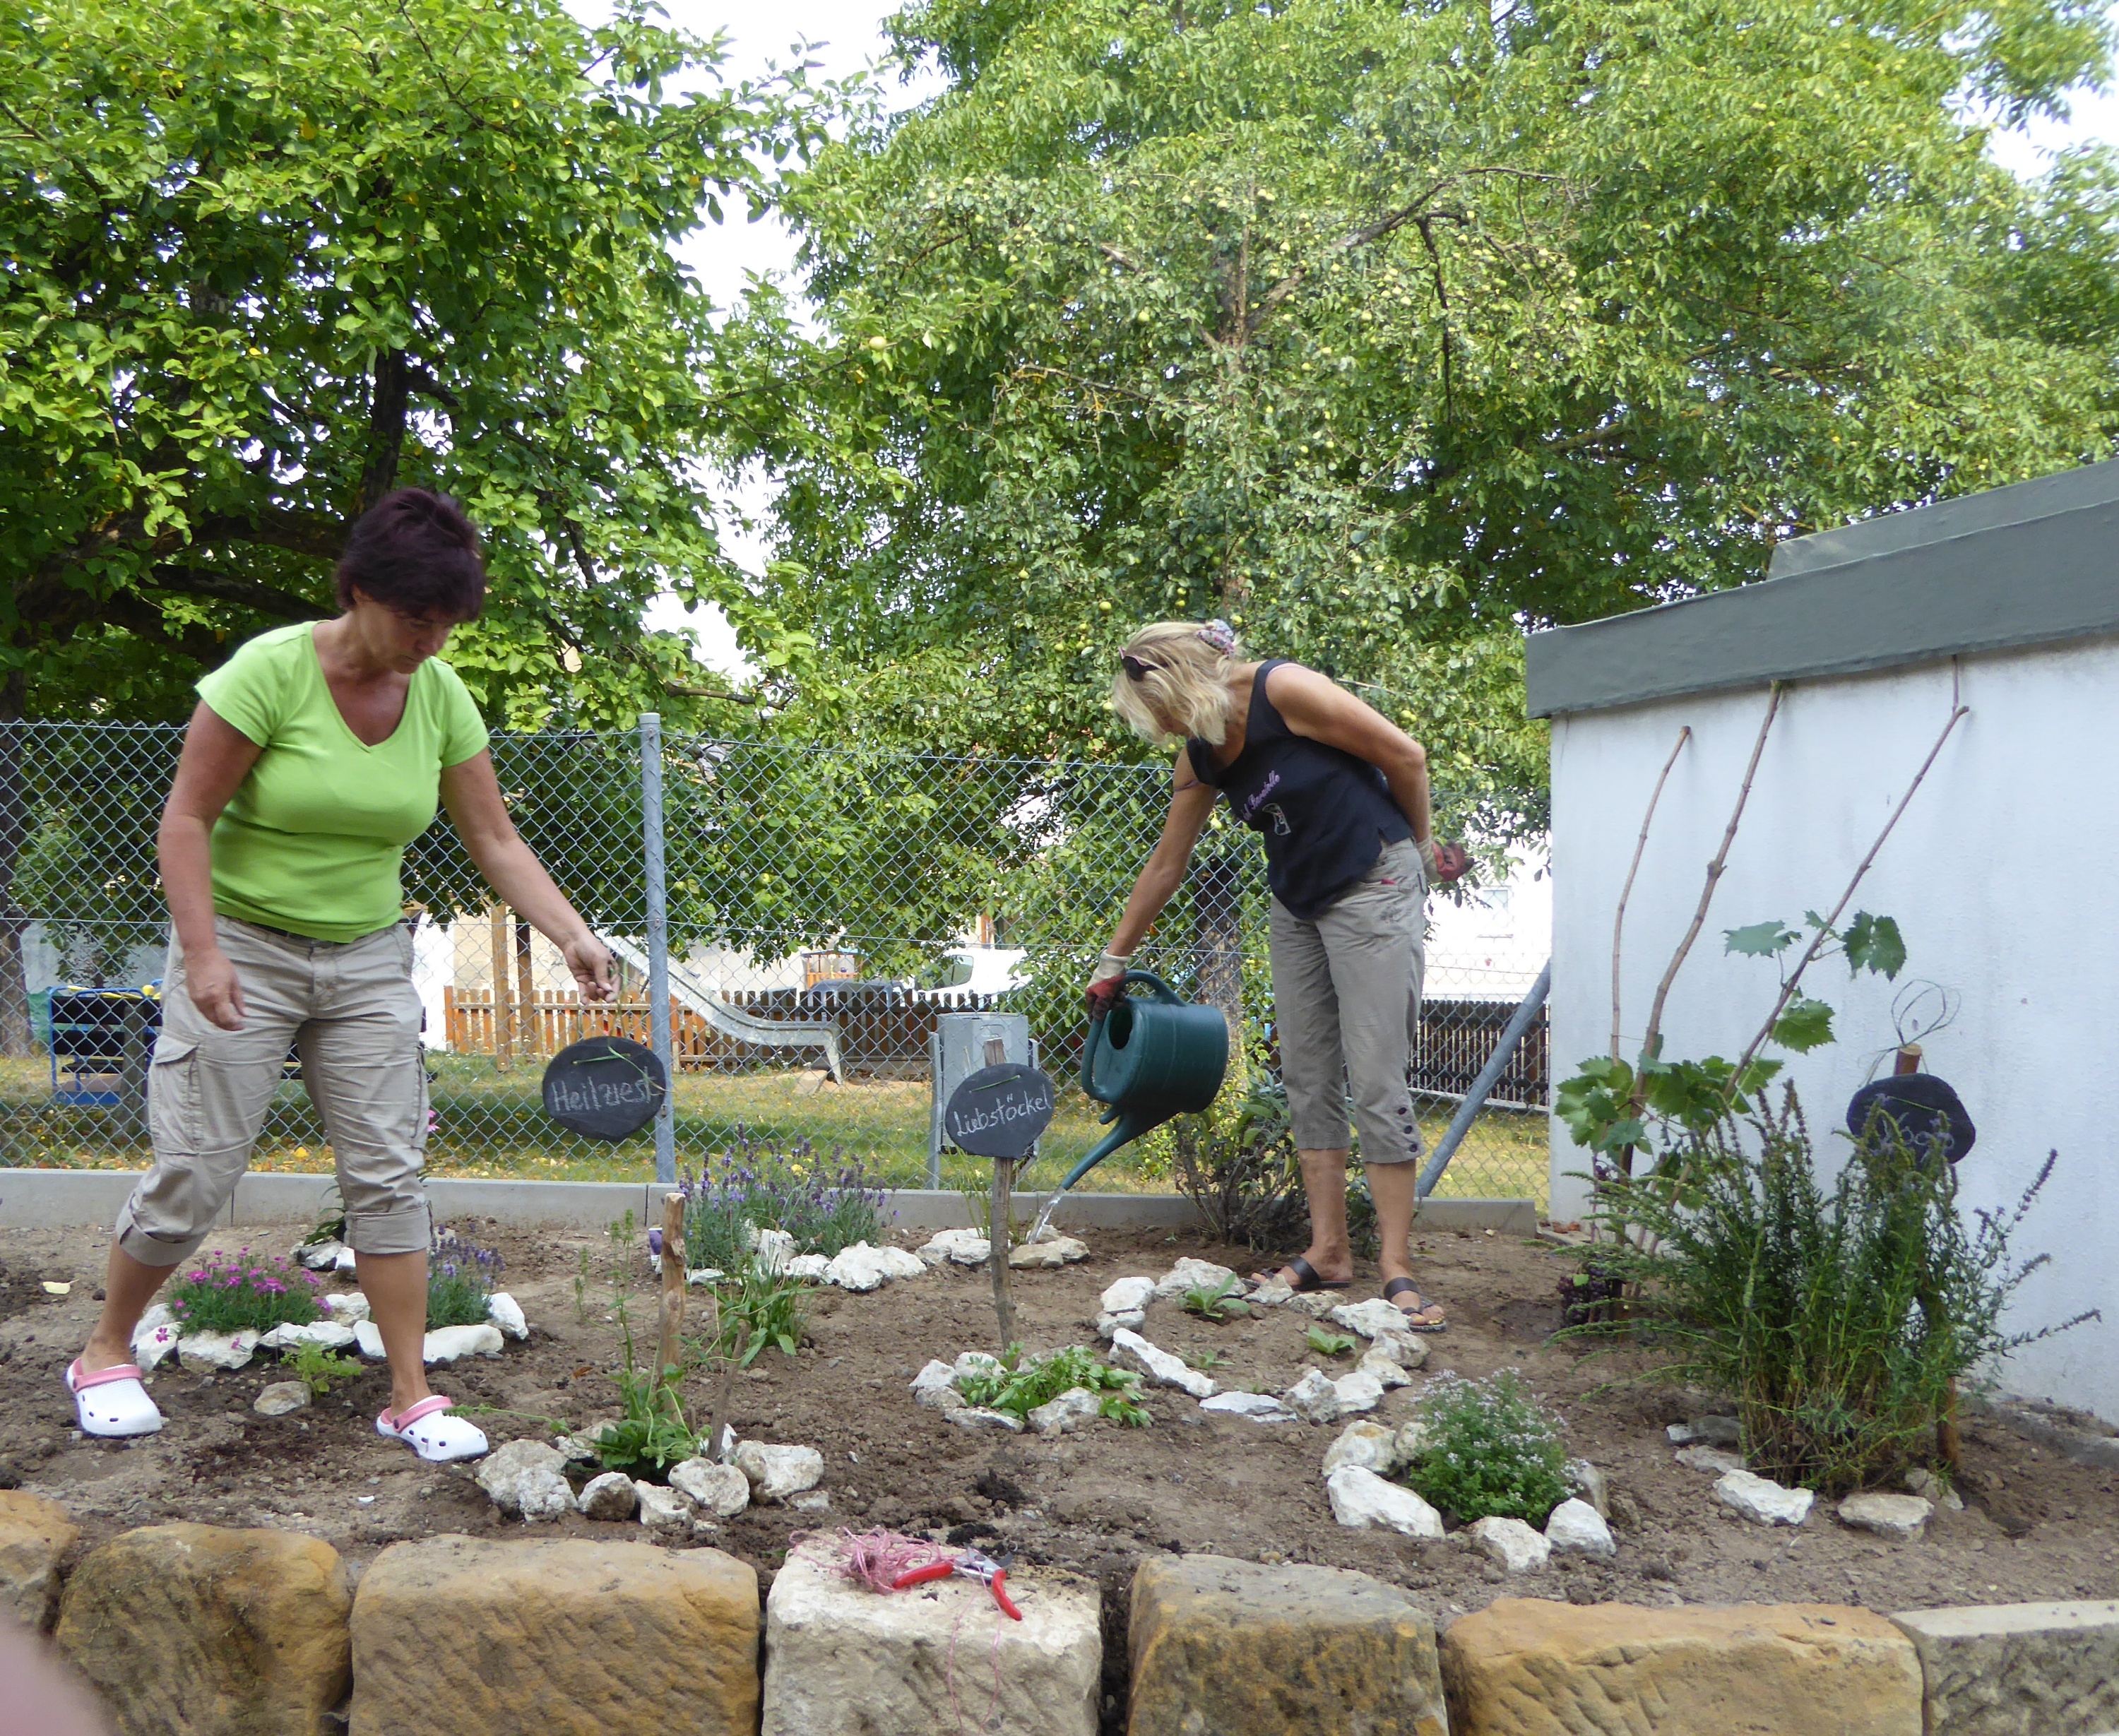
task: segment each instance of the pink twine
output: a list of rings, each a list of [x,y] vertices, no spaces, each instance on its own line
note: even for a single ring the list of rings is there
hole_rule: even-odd
[[[887,1593],[896,1589],[894,1582],[906,1573],[940,1560],[952,1558],[956,1552],[924,1539],[879,1528],[860,1533],[842,1529],[837,1538],[827,1540],[840,1558],[839,1571],[845,1576],[875,1591]]]

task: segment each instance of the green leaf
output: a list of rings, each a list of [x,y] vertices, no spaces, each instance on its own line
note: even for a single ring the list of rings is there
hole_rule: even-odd
[[[1899,928],[1894,919],[1858,911],[1840,937],[1851,974],[1864,969],[1894,979],[1906,962],[1907,951]]]
[[[1317,1325],[1311,1325],[1307,1331],[1306,1341],[1310,1349],[1323,1355],[1337,1357],[1353,1349],[1357,1342],[1352,1336],[1333,1333]]]
[[[1772,1025],[1771,1039],[1783,1047],[1804,1053],[1833,1040],[1833,1010],[1827,1003],[1797,993]]]
[[[1778,921],[1769,921],[1725,931],[1725,952],[1755,956],[1773,956],[1780,953],[1801,937],[1799,932]]]

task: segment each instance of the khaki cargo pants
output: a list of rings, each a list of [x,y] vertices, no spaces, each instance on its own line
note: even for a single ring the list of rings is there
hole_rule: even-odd
[[[217,916],[216,935],[238,974],[246,1009],[243,1030],[228,1032],[212,1024],[194,1007],[186,989],[182,947],[172,935],[163,990],[163,1023],[150,1067],[147,1111],[155,1164],[120,1211],[116,1236],[124,1252],[147,1266],[168,1266],[187,1260],[228,1205],[279,1084],[290,1044],[298,1047],[304,1081],[332,1146],[346,1219],[346,1243],[359,1253],[424,1252],[430,1241],[429,1211],[420,1182],[426,1141],[427,1095],[420,1043],[421,1004],[411,980],[413,934],[402,923],[345,944],[312,940]]]
[[[1408,1162],[1420,1155],[1422,1143],[1407,1080],[1412,1048],[1417,1034],[1424,972],[1426,880],[1417,848],[1406,840],[1387,845],[1366,876],[1310,921],[1296,916],[1274,898],[1270,905],[1269,939],[1282,1075],[1290,1104],[1292,1137],[1298,1150],[1340,1150],[1348,1146],[1347,1099],[1351,1096],[1364,1164]]]

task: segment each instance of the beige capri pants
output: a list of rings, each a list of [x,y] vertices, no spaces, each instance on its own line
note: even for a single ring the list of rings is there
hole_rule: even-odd
[[[163,1023],[150,1067],[147,1110],[155,1163],[122,1208],[116,1227],[119,1247],[145,1265],[166,1267],[189,1258],[232,1197],[280,1081],[290,1044],[298,1047],[304,1083],[332,1146],[346,1220],[345,1243],[357,1252],[384,1255],[425,1252],[430,1242],[429,1211],[420,1183],[426,1141],[428,1099],[420,1040],[421,1004],[412,983],[413,932],[403,923],[345,943],[312,940],[217,915],[216,934],[239,979],[245,1009],[243,1030],[227,1032],[197,1011],[187,992],[182,946],[172,934],[163,989]]]
[[[1417,849],[1409,840],[1387,845],[1369,873],[1311,921],[1296,916],[1274,898],[1270,909],[1270,949],[1282,1073],[1290,1105],[1292,1137],[1298,1150],[1340,1150],[1349,1144],[1348,1096],[1365,1165],[1410,1162],[1421,1155],[1421,1139],[1407,1082],[1412,1047],[1417,1033],[1424,973],[1426,878]]]

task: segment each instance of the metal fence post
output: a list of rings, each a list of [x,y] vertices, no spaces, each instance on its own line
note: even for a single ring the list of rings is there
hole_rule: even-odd
[[[675,1183],[674,1095],[676,1076],[673,1049],[668,958],[661,725],[659,714],[644,713],[639,716],[646,937],[648,954],[651,1046],[663,1065],[670,1086],[655,1122],[656,1175],[658,1185]]]
[[[1534,984],[1519,1004],[1499,1039],[1493,1052],[1468,1090],[1417,1183],[1417,1197],[1428,1197],[1546,1002],[1550,986],[1551,963],[1549,957]]]

